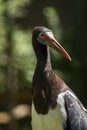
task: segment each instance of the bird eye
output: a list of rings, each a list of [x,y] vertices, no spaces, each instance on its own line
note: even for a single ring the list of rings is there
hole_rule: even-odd
[[[40,36],[43,37],[45,35],[42,33],[40,33]]]
[[[46,35],[44,33],[40,33],[40,37],[44,39],[46,38]]]

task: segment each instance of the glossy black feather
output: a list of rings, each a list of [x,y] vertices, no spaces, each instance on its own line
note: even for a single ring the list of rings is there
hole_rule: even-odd
[[[87,130],[87,112],[83,106],[82,105],[78,98],[74,95],[76,94],[72,94],[74,93],[72,92],[71,91],[72,95],[70,93],[66,93],[64,99],[65,99],[65,103],[67,115],[68,129],[71,130]]]

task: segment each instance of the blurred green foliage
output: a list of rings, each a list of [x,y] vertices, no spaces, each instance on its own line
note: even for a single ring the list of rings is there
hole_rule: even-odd
[[[31,41],[31,30],[25,31],[25,32],[21,30],[20,29],[15,23],[14,25],[14,17],[23,15],[23,12],[21,13],[20,9],[22,5],[24,5],[25,2],[27,2],[27,0],[25,1],[26,0],[19,1],[15,0],[11,1],[11,0],[6,1],[2,0],[1,2],[0,0],[0,91],[2,91],[6,90],[7,85],[6,82],[7,82],[6,77],[6,72],[8,61],[8,54],[7,49],[10,50],[11,50],[11,55],[10,53],[9,57],[13,57],[14,61],[14,63],[13,63],[16,69],[20,72],[21,71],[20,77],[21,76],[21,81],[20,80],[19,82],[19,88],[26,88],[25,82],[23,80],[25,80],[29,82],[31,85],[32,78],[34,71],[36,60],[33,51]],[[8,42],[8,37],[11,37],[11,41],[9,41]],[[31,87],[29,84],[28,87]],[[23,75],[22,77],[21,74]],[[12,23],[12,27],[11,25]],[[7,43],[9,42],[9,44]],[[20,82],[22,82],[21,84]],[[24,83],[23,85],[23,81]]]

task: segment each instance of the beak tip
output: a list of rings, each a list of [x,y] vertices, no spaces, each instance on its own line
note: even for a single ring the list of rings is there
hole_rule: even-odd
[[[69,55],[68,60],[71,61],[72,61],[71,57]]]
[[[64,57],[69,61],[72,61],[72,59],[68,53],[66,52],[67,53],[63,53]]]
[[[69,59],[69,61],[72,61],[72,59]]]

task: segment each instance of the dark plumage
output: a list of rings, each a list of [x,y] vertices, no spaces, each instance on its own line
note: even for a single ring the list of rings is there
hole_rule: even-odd
[[[34,28],[32,36],[32,42],[33,46],[37,59],[37,63],[35,71],[33,78],[33,82],[32,84],[33,90],[33,94],[32,113],[32,126],[33,130],[66,130],[87,130],[87,112],[79,100],[75,95],[68,87],[61,78],[58,77],[52,70],[50,59],[49,46],[53,48],[64,56],[66,59],[71,60],[70,56],[68,54],[64,49],[55,39],[53,35],[52,31],[44,27],[39,26]]]

